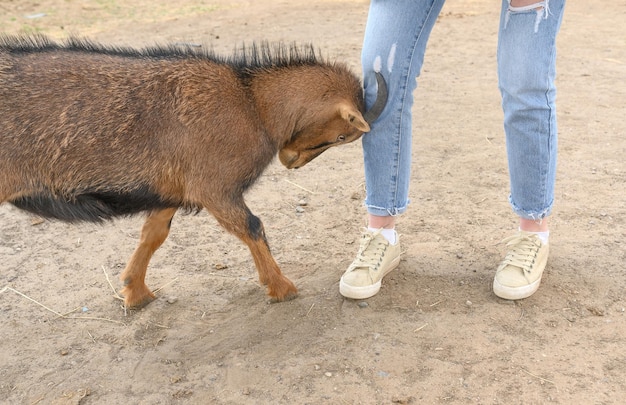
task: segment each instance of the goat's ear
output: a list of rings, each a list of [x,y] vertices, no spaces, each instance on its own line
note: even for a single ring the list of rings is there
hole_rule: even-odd
[[[355,107],[348,104],[343,103],[339,105],[339,111],[342,118],[346,121],[352,126],[364,132],[370,132],[370,126],[365,120],[362,115]]]

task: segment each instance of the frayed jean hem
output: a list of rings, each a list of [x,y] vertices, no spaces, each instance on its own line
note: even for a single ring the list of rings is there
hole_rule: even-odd
[[[392,216],[394,217],[403,214],[408,209],[408,204],[403,207],[390,209],[382,207],[374,206],[365,204],[368,214],[376,216],[386,217],[387,216]]]
[[[513,211],[518,217],[529,220],[540,221],[549,216],[552,211],[553,203],[550,203],[548,207],[540,211],[532,211],[524,210],[516,205],[513,201],[509,195],[509,202],[511,206]]]

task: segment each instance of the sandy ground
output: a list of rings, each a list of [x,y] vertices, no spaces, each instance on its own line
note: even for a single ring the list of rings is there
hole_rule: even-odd
[[[512,303],[493,296],[490,287],[495,269],[505,250],[499,242],[517,226],[507,202],[508,179],[495,70],[495,47],[499,6],[488,0],[449,0],[434,30],[416,97],[414,128],[414,163],[410,211],[398,221],[405,255],[398,269],[386,278],[380,294],[361,303],[340,297],[337,281],[356,253],[360,230],[364,223],[362,158],[360,143],[329,151],[299,171],[288,171],[275,162],[247,196],[252,210],[263,219],[272,249],[284,272],[301,288],[298,299],[270,305],[245,245],[223,231],[209,215],[175,216],[171,236],[154,258],[147,279],[159,298],[142,310],[125,312],[110,287],[121,288],[117,277],[136,244],[142,218],[124,219],[103,227],[37,221],[7,204],[0,207],[0,402],[10,404],[321,404],[445,403],[450,404],[622,404],[626,399],[625,145],[626,85],[626,2],[569,2],[559,41],[558,67],[560,144],[557,198],[551,229],[551,256],[541,289],[530,299]],[[312,42],[330,57],[345,61],[359,74],[359,54],[369,2],[358,0],[232,1],[0,0],[0,31],[7,33],[43,32],[60,39],[72,34],[87,36],[108,44],[135,45],[174,42],[201,44],[228,53],[238,44],[255,40]],[[301,200],[307,201],[302,213],[295,210]]]

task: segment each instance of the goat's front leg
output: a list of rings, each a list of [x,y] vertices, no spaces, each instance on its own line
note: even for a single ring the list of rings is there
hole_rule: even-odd
[[[140,307],[145,305],[154,299],[154,295],[150,290],[145,283],[145,278],[148,264],[154,252],[158,249],[168,236],[172,219],[177,209],[175,208],[166,209],[150,212],[142,228],[140,241],[125,269],[119,277],[125,285],[121,293],[125,298],[125,305],[128,307]]]
[[[235,204],[223,210],[212,207],[210,211],[224,228],[242,240],[249,248],[255,263],[259,277],[260,282],[267,286],[269,296],[278,301],[282,301],[290,299],[297,295],[297,289],[293,283],[283,275],[272,255],[268,244],[266,238],[262,222],[259,218],[253,215],[242,200],[239,204]]]

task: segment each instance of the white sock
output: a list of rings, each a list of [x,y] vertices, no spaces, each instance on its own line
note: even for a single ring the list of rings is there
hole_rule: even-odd
[[[391,229],[382,229],[380,232],[383,237],[392,245],[396,245],[397,243],[398,238],[397,236],[397,232],[393,228]],[[368,227],[368,230],[372,232],[376,232],[380,229],[371,228],[373,227]]]
[[[526,232],[531,233],[537,235],[542,242],[544,244],[548,244],[549,236],[549,231],[541,232]]]

